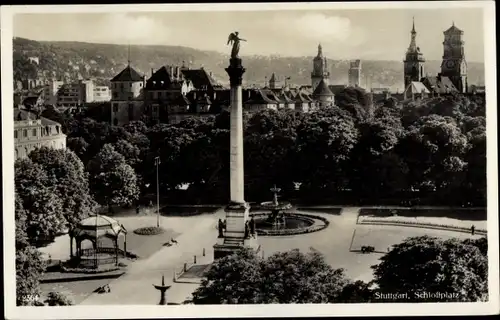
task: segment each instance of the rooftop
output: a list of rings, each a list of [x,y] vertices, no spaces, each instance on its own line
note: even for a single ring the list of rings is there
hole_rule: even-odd
[[[313,96],[332,96],[334,95],[327,85],[324,81],[323,78],[316,88],[313,93]]]
[[[13,117],[14,115],[14,121],[21,121],[34,120],[38,119],[36,114],[22,109],[16,108],[15,107]],[[40,117],[41,122],[43,126],[54,125],[60,125],[59,123],[43,117]]]
[[[129,65],[128,66],[112,79],[111,78],[111,82],[138,82],[143,81],[143,77],[134,69]]]

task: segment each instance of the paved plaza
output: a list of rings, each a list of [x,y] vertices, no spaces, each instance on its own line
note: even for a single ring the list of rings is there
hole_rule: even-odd
[[[73,293],[74,302],[85,305],[125,305],[129,304],[154,305],[159,302],[159,292],[153,288],[153,284],[159,284],[163,273],[166,284],[172,286],[167,292],[167,302],[172,303],[183,303],[197,287],[197,283],[173,283],[173,273],[181,270],[184,263],[193,263],[193,255],[197,255],[197,264],[209,264],[213,258],[213,245],[216,241],[217,235],[216,225],[219,218],[224,219],[225,212],[221,209],[213,213],[190,217],[162,217],[162,226],[175,231],[178,244],[170,247],[164,247],[150,256],[130,264],[126,274],[117,279],[94,281],[86,281],[82,284],[72,283],[52,284],[52,287],[59,286],[63,291],[71,293],[73,287],[84,285],[89,291],[85,294]],[[324,254],[326,261],[335,268],[344,268],[349,278],[367,281],[372,279],[371,265],[377,264],[382,253],[364,254],[350,250],[365,245],[375,246],[376,251],[385,252],[391,245],[402,242],[406,237],[425,235],[447,238],[455,237],[462,238],[470,237],[471,234],[448,231],[420,228],[394,226],[356,225],[359,208],[350,207],[342,209],[341,215],[319,213],[315,210],[313,214],[325,217],[330,221],[329,227],[319,232],[291,236],[269,237],[260,236],[258,240],[262,247],[262,254],[267,257],[273,253],[297,248],[304,252],[313,248]],[[111,292],[105,294],[89,293],[99,286],[107,283],[111,286]],[[202,257],[203,247],[207,256]]]

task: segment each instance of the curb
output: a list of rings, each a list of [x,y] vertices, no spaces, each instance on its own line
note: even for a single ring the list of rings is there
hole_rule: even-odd
[[[127,272],[123,271],[122,272],[111,274],[99,274],[87,276],[75,276],[71,277],[71,276],[67,277],[55,278],[43,279],[39,282],[41,283],[48,283],[69,282],[79,281],[94,280],[111,279],[115,279],[120,277],[126,273]]]

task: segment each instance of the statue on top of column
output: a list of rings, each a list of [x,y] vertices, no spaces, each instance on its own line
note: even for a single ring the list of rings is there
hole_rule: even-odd
[[[231,44],[232,45],[231,56],[232,59],[239,58],[238,53],[239,55],[240,45],[240,41],[246,41],[245,39],[239,38],[239,34],[238,32],[234,32],[229,35],[227,44]]]

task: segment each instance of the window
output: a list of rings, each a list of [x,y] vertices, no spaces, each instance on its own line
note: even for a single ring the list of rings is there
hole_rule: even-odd
[[[28,133],[26,129],[24,129],[23,132],[23,137],[27,137],[28,135]]]
[[[17,139],[17,130],[15,130],[14,133],[14,138]],[[17,150],[16,151],[17,153]]]
[[[128,109],[128,113],[129,121],[132,121],[133,119],[134,112],[132,111],[134,111],[133,108],[134,107],[133,104],[129,104]]]
[[[113,92],[113,98],[116,99],[118,98],[118,93],[117,92]]]
[[[113,122],[116,127],[118,125],[118,121],[116,117]]]
[[[36,129],[32,129],[32,134],[33,136],[37,136],[37,130]]]
[[[61,127],[57,126],[56,127],[57,134],[61,133],[60,132],[60,128]]]
[[[118,112],[118,104],[113,104],[113,112]]]

